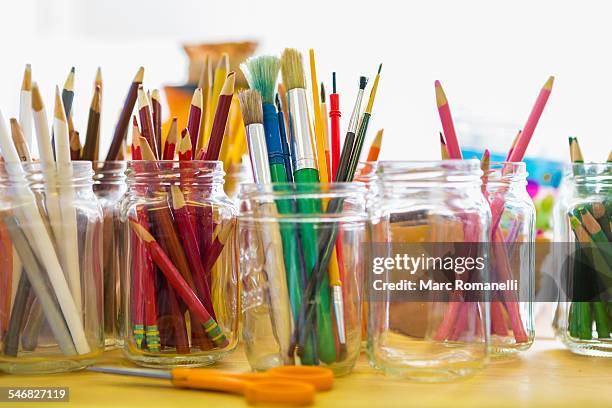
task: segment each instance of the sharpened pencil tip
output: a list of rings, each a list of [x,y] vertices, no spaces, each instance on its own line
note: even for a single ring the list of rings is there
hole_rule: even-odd
[[[26,64],[26,65],[23,77],[22,86],[21,90],[24,91],[31,91],[32,89],[31,66],[30,64]]]
[[[439,81],[437,79],[435,82],[435,89],[437,108],[441,107],[447,104],[448,102],[444,91]]]
[[[66,121],[65,112],[64,114],[64,109],[61,97],[59,86],[56,85],[55,91],[55,95],[54,116],[55,118],[61,121]]]
[[[44,105],[38,86],[36,82],[32,82],[32,107],[34,111],[38,112],[44,109]]]
[[[543,88],[550,91],[552,88],[554,81],[554,76],[550,76],[545,84]]]
[[[380,75],[382,68],[382,62],[379,66],[377,73],[379,75]]]
[[[132,82],[137,83],[142,83],[144,78],[144,67],[140,66]]]

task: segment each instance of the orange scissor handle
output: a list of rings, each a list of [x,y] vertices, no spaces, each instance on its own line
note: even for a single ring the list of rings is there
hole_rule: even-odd
[[[290,380],[304,381],[313,385],[317,391],[323,391],[330,390],[333,386],[333,372],[329,368],[313,366],[300,366],[295,365],[291,366],[281,366],[272,368],[265,373],[274,378]]]
[[[281,379],[273,379],[254,383],[246,389],[244,394],[249,404],[266,403],[300,405],[308,405],[313,403],[316,391],[313,385],[305,382],[283,380]]]
[[[235,376],[222,374],[217,370],[173,369],[172,373],[173,377],[172,382],[176,387],[213,391],[229,392],[235,394],[244,395],[249,403],[253,404],[260,403],[278,403],[296,405],[307,405],[313,402],[316,391],[314,386],[306,382],[300,381],[294,381],[272,378],[255,382],[249,381]]]

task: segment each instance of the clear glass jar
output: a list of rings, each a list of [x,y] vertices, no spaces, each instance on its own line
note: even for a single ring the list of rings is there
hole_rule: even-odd
[[[566,170],[559,199],[555,209],[555,257],[560,275],[558,280],[560,291],[554,326],[557,337],[574,353],[591,356],[612,357],[612,271],[612,163],[590,163],[586,164],[574,164]]]
[[[491,300],[491,342],[493,356],[512,354],[527,349],[532,345],[535,335],[534,303],[535,293],[535,207],[527,191],[527,175],[525,163],[492,162],[482,180],[486,184],[487,198],[491,206],[492,224],[490,240],[491,268],[492,281],[516,280],[519,289],[515,291],[495,291]]]
[[[466,287],[472,283],[488,283],[488,238],[490,231],[491,212],[481,189],[481,177],[480,162],[476,160],[447,160],[428,162],[380,162],[378,172],[380,189],[376,206],[371,212],[373,232],[373,241],[366,268],[366,282],[369,307],[367,352],[371,365],[387,374],[422,381],[446,381],[470,375],[482,369],[488,361],[490,340],[488,298],[481,291]],[[412,270],[405,262],[412,262]],[[467,269],[467,258],[472,258]]]
[[[156,367],[200,366],[212,364],[234,350],[238,339],[238,278],[235,242],[235,219],[237,210],[223,191],[223,167],[220,161],[195,161],[185,162],[163,161],[130,161],[126,172],[128,190],[121,204],[122,240],[122,269],[121,330],[123,351],[130,360],[143,366]]]
[[[359,355],[361,336],[361,295],[363,275],[364,243],[367,232],[366,189],[361,183],[335,183],[331,184],[305,183],[307,184],[243,185],[240,197],[239,236],[242,294],[243,335],[247,358],[252,368],[258,371],[281,365],[299,364],[328,366],[337,375],[345,375],[351,371]]]
[[[120,281],[119,237],[121,226],[119,208],[119,204],[127,189],[125,181],[126,161],[97,161],[93,163],[94,175],[94,182],[93,189],[102,208],[103,220],[102,242],[104,298],[104,322],[105,346],[106,350],[115,348],[118,336]]]
[[[48,168],[38,163],[0,163],[0,371],[21,374],[40,374],[79,370],[93,364],[103,350],[102,263],[101,252],[102,212],[92,189],[92,162],[74,162]]]

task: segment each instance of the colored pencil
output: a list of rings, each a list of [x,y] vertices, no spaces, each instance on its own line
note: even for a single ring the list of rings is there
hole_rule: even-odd
[[[160,246],[150,232],[146,230],[143,226],[132,220],[131,219],[130,225],[140,239],[148,248],[154,262],[168,280],[174,289],[197,319],[201,322],[206,334],[213,342],[216,346],[221,348],[226,347],[229,343],[226,337],[210,314],[199,300],[190,286],[168,256]]]
[[[114,132],[110,147],[107,154],[105,161],[111,161],[115,160],[121,147],[121,144],[127,134],[129,123],[138,95],[138,88],[142,83],[144,76],[144,68],[140,67],[131,84],[125,101],[123,106],[116,126]]]
[[[137,120],[135,116],[133,116],[132,131],[132,160],[142,160],[142,150],[140,145],[140,141],[142,137],[139,129]]]
[[[58,87],[56,87],[53,128],[55,136],[55,148],[57,159],[58,178],[61,182],[58,189],[60,201],[60,210],[62,225],[62,241],[57,242],[61,249],[62,262],[77,310],[82,310],[81,275],[79,256],[77,213],[74,201],[75,192],[72,183],[73,170],[70,158],[70,145],[67,121],[64,108]]]
[[[146,139],[154,154],[156,159],[160,157],[157,148],[157,143],[155,138],[151,110],[149,100],[141,84],[138,89],[138,109],[142,136]]]
[[[206,145],[210,142],[210,139],[215,116],[220,95],[228,74],[229,74],[229,57],[227,53],[223,53],[214,70],[214,76],[212,81],[211,96],[209,115],[207,118],[207,123],[209,123],[206,133],[207,138]]]
[[[99,145],[100,133],[101,102],[101,89],[96,85],[89,110],[85,143],[82,154],[82,159],[92,161],[98,160],[96,154],[97,146]]]
[[[212,126],[209,140],[204,158],[206,160],[218,160],[227,123],[228,115],[232,100],[234,91],[235,77],[235,72],[230,72],[226,79],[220,92]]]
[[[382,143],[382,139],[384,130],[380,129],[377,133],[374,140],[373,141],[368,152],[367,159],[368,162],[372,162],[377,161],[379,156]]]
[[[518,139],[515,148],[513,149],[508,161],[513,162],[517,162],[522,161],[526,150],[548,100],[551,92],[554,80],[554,76],[550,76],[540,91],[539,95]]]
[[[71,161],[77,161],[81,160],[81,154],[82,148],[80,140],[79,132],[73,130],[70,134],[70,150],[71,156],[70,154]]]
[[[21,161],[25,162],[29,162],[32,160],[31,157],[30,150],[27,143],[26,138],[19,123],[14,117],[10,119],[11,134],[14,145],[19,156]]]
[[[151,93],[152,120],[153,126],[153,131],[155,139],[157,146],[158,157],[162,157],[162,112],[161,97],[158,89],[154,89]]]
[[[447,98],[439,80],[435,80],[435,86],[436,102],[444,134],[446,139],[446,143],[448,154],[451,159],[461,159],[462,155],[461,151],[455,130],[453,120]]]
[[[187,161],[192,160],[192,147],[190,134],[188,129],[184,128],[181,133],[181,138],[178,151],[178,157],[179,161]]]
[[[27,144],[30,150],[33,148],[32,122],[33,115],[32,110],[32,84],[31,65],[27,64],[24,71],[20,95],[19,123],[23,132]]]
[[[171,125],[166,138],[163,153],[162,160],[174,160],[175,152],[178,141],[178,130],[177,117],[173,117]]]
[[[203,105],[202,90],[198,87],[193,94],[190,106],[187,129],[189,130],[189,134],[191,139],[191,144],[192,148],[197,146],[198,142],[197,138],[200,132],[201,121],[203,110]],[[196,154],[195,150],[193,153]]]
[[[204,108],[200,128],[200,132],[198,136],[198,142],[196,152],[203,151],[208,143],[212,122],[212,106],[213,78],[212,61],[211,59],[207,54],[203,67],[200,79],[197,87],[202,89],[202,96],[204,104]]]

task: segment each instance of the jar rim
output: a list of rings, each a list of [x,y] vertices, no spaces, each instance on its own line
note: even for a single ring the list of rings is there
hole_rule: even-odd
[[[244,200],[279,199],[302,198],[336,198],[360,195],[366,196],[367,188],[363,183],[355,182],[344,182],[324,183],[314,182],[312,183],[278,183],[268,184],[246,183],[241,184],[238,198]]]

